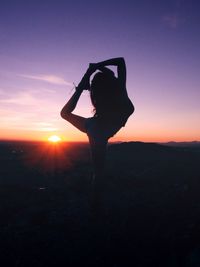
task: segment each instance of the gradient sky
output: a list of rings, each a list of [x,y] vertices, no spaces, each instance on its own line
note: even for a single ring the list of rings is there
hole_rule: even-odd
[[[127,85],[128,93],[136,108],[134,115],[130,117],[126,126],[112,140],[169,141],[185,141],[200,140],[200,26],[200,2],[196,0],[140,0],[124,1],[109,0],[93,1],[29,0],[24,1],[16,0],[0,0],[0,139],[45,139],[52,134],[57,134],[66,140],[87,140],[86,135],[80,132],[61,118],[59,114],[62,107],[72,94],[73,82],[77,84],[90,63],[104,60],[109,58],[123,56],[127,64]],[[74,113],[87,117],[93,116],[88,93],[86,91],[81,98],[80,103]]]

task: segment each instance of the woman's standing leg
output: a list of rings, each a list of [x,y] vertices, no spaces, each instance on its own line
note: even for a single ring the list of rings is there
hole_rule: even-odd
[[[93,175],[91,193],[91,210],[93,214],[97,214],[100,212],[101,206],[101,202],[104,185],[103,186],[104,178],[105,164],[106,156],[107,140],[101,141],[101,142],[93,140],[92,141],[90,137],[91,155],[92,155],[93,171]]]

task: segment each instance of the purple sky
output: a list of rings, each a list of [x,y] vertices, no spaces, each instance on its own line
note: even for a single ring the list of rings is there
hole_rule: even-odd
[[[84,135],[61,119],[58,113],[72,93],[73,81],[77,84],[90,62],[96,62],[113,57],[123,56],[127,64],[127,86],[129,95],[136,108],[135,114],[129,119],[126,127],[119,132],[115,138],[117,140],[158,140],[200,140],[200,107],[199,103],[200,95],[200,27],[200,2],[196,0],[178,1],[151,0],[113,1],[75,1],[45,0],[19,1],[0,0],[0,138],[21,138],[30,137],[36,139],[45,137],[49,134],[54,133],[62,135],[67,139],[83,139]],[[88,117],[92,115],[92,109],[87,92],[85,92],[75,113]]]

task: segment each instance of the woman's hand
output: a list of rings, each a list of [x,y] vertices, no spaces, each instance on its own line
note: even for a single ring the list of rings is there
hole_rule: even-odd
[[[86,72],[86,75],[87,73],[90,77],[98,68],[97,67],[97,64],[95,63],[90,63],[88,68]]]
[[[83,91],[84,90],[90,90],[90,76],[97,70],[96,65],[97,64],[91,63],[90,62],[89,67],[81,80],[77,87],[77,90]]]
[[[89,78],[90,80],[90,75],[88,73],[88,71],[87,71],[81,80],[77,87],[77,90],[81,91],[85,90],[89,90],[90,88],[90,83]]]
[[[90,69],[95,72],[97,69],[97,63],[90,63],[89,65],[89,69]]]
[[[99,64],[97,63],[90,63],[88,68],[86,72],[80,82],[77,87],[77,90],[90,90],[90,77],[98,68],[99,70]]]

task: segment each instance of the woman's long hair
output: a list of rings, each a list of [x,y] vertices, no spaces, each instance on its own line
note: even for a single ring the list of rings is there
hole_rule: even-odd
[[[121,97],[121,93],[122,89],[120,87],[119,89],[119,84],[118,79],[113,75],[115,74],[111,71],[102,71],[104,72],[99,72],[95,74],[91,83],[90,90],[90,95],[92,104],[94,108],[95,117],[96,115],[100,118],[105,117],[109,117],[116,113],[118,108],[119,108],[119,104]]]

